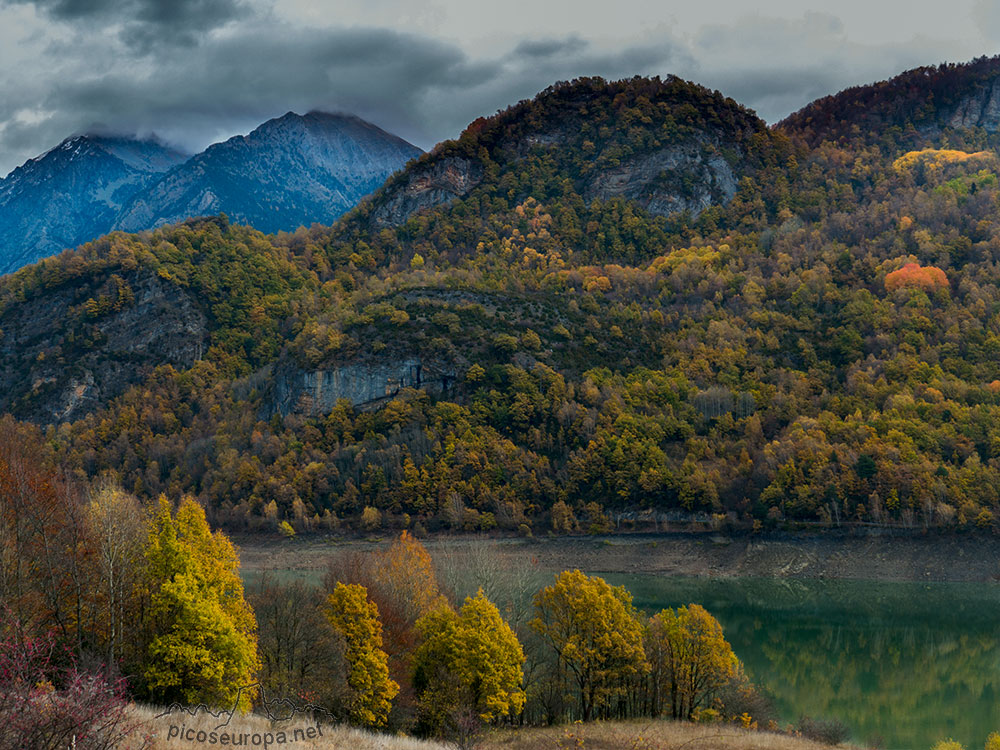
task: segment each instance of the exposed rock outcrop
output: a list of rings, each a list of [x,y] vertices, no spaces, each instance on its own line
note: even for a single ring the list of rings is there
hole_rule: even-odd
[[[696,216],[710,206],[728,203],[736,193],[737,177],[732,168],[720,154],[705,149],[703,144],[693,143],[687,145],[673,146],[637,156],[614,168],[603,170],[591,179],[585,190],[585,198],[606,200],[613,197],[622,197],[637,202],[654,215],[665,216],[684,211]]]
[[[329,413],[340,399],[346,399],[354,406],[374,405],[397,394],[402,388],[418,388],[434,392],[446,391],[455,381],[455,373],[446,369],[427,365],[416,357],[390,361],[352,364],[311,371],[296,369],[278,372],[273,378],[270,397],[265,404],[266,411],[283,415],[294,413],[315,416]]]
[[[484,174],[483,166],[479,162],[459,157],[447,157],[422,168],[418,167],[410,171],[401,182],[390,186],[380,195],[372,213],[372,220],[378,226],[397,226],[402,224],[412,215],[418,211],[446,204],[467,194],[482,181]]]
[[[976,91],[962,101],[948,120],[948,125],[957,128],[963,128],[980,127],[989,132],[994,132],[1000,129],[1000,79],[994,79],[991,83]]]
[[[75,420],[101,406],[147,376],[157,365],[170,364],[178,368],[191,366],[202,354],[207,344],[207,320],[189,293],[146,270],[125,278],[135,299],[120,309],[85,322],[73,332],[64,328],[65,319],[83,315],[83,305],[97,291],[90,286],[70,285],[17,305],[0,316],[0,409],[43,424]]]

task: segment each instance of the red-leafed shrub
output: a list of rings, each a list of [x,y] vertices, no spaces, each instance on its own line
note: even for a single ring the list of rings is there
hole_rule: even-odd
[[[0,645],[0,750],[61,750],[72,747],[78,750],[112,750],[116,748],[142,748],[146,742],[135,734],[136,727],[130,719],[122,681],[110,681],[102,675],[82,671],[73,666],[65,667],[56,665],[54,639],[51,635],[41,638],[31,638],[15,627]]]
[[[939,268],[932,266],[923,267],[916,263],[910,262],[899,269],[888,274],[885,279],[885,286],[887,291],[891,292],[904,287],[915,287],[930,292],[949,288],[949,282],[945,273]]]

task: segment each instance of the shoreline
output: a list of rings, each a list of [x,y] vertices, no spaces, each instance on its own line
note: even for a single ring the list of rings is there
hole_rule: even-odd
[[[420,539],[433,556],[438,549],[456,552],[484,542],[495,546],[500,554],[519,557],[528,556],[541,572],[578,568],[597,574],[627,573],[672,575],[707,578],[781,578],[887,581],[960,582],[1000,582],[1000,538],[981,534],[875,533],[854,531],[846,533],[773,532],[762,534],[725,534],[710,532],[623,533],[618,535],[537,537],[434,536]],[[235,534],[231,537],[239,549],[242,567],[247,573],[271,570],[315,571],[322,574],[330,557],[347,552],[373,550],[389,545],[395,534],[386,534],[376,538],[355,538],[315,533],[288,539],[259,534]]]

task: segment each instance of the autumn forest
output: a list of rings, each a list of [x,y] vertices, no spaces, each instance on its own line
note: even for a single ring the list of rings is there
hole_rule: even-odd
[[[421,539],[455,533],[532,537],[692,528],[751,535],[777,530],[893,529],[934,534],[994,534],[1000,523],[1000,123],[970,119],[970,103],[993,95],[1000,58],[923,68],[883,83],[822,99],[771,128],[733,99],[676,78],[564,81],[469,128],[415,160],[336,224],[268,235],[216,215],[134,234],[116,232],[0,279],[0,594],[14,627],[1,628],[0,669],[44,680],[59,647],[105,666],[108,694],[164,703],[251,704],[242,684],[289,692],[357,726],[402,729],[472,747],[488,725],[660,716],[719,719],[763,728],[773,717],[710,613],[698,605],[641,614],[626,590],[570,569],[530,591],[477,590],[461,597],[440,582]],[[392,539],[377,555],[332,562],[323,591],[266,580],[244,588],[229,533]]]

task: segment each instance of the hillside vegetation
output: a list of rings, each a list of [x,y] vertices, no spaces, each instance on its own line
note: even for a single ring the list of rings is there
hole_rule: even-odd
[[[1000,510],[1000,320],[997,134],[987,126],[951,116],[943,127],[926,128],[921,96],[943,108],[937,89],[955,83],[948,107],[979,98],[999,73],[994,60],[923,73],[819,102],[772,131],[734,101],[677,79],[583,80],[558,85],[492,118],[475,121],[460,138],[424,156],[336,225],[269,237],[215,218],[133,235],[114,234],[0,280],[1,407],[36,424],[51,458],[86,479],[110,472],[139,497],[194,495],[208,507],[211,520],[234,527],[377,528],[562,531],[607,529],[612,513],[678,514],[748,527],[795,523],[995,528]],[[135,312],[141,308],[191,311],[177,323]]]

